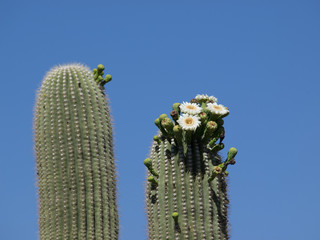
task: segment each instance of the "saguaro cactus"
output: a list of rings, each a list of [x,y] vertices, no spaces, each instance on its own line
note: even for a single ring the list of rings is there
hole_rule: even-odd
[[[227,166],[235,163],[234,157],[238,151],[234,148],[230,148],[227,159],[223,162],[217,152],[224,148],[223,140],[224,136],[223,118],[229,114],[229,109],[217,103],[217,99],[211,96],[203,95],[197,95],[195,99],[187,102],[173,104],[171,115],[173,121],[164,113],[154,121],[160,130],[154,138],[150,158],[145,159],[144,163],[148,169],[148,179],[146,191],[146,199],[148,223],[148,234],[150,240],[158,239],[201,240],[225,240],[229,238],[227,217],[228,203],[226,177],[228,175]]]
[[[103,65],[99,65],[92,73],[88,68],[79,64],[72,64],[53,68],[45,77],[37,96],[35,112],[35,145],[37,164],[37,172],[38,178],[40,239],[45,240],[55,239],[62,240],[71,239],[114,240],[118,238],[118,218],[116,198],[116,181],[113,154],[112,131],[110,123],[110,116],[103,85],[112,79],[110,75],[102,78],[104,69]]]

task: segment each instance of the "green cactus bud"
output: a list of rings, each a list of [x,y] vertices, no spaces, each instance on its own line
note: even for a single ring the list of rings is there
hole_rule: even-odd
[[[153,184],[158,185],[158,183],[156,179],[152,176],[149,176],[147,180]]]
[[[206,113],[204,112],[202,112],[199,114],[200,120],[203,124],[207,121],[207,117],[208,117]]]
[[[172,121],[167,117],[165,118],[161,121],[162,126],[165,126],[163,127],[168,126],[169,126],[173,128],[174,125]]]
[[[179,125],[175,125],[173,128],[173,131],[175,138],[178,142],[179,143],[181,143],[183,138],[182,129]]]
[[[170,113],[170,114],[172,118],[175,122],[179,119],[179,115],[177,111],[176,110],[172,110]]]
[[[208,131],[212,132],[213,133],[218,127],[217,123],[213,121],[209,121],[206,126]]]
[[[146,158],[144,161],[144,165],[148,168],[152,168],[152,160],[150,158]]]
[[[157,142],[159,145],[161,142],[161,141],[159,137],[160,136],[155,135],[153,138],[153,140]]]
[[[99,83],[103,81],[103,77],[102,76],[98,76],[97,81]]]
[[[161,122],[161,124],[165,129],[168,134],[173,135],[173,129],[174,125],[172,121],[168,118],[164,118]]]
[[[159,117],[160,122],[164,119],[169,117],[165,114],[161,114]]]
[[[111,81],[112,80],[112,76],[109,74],[107,74],[104,79],[105,84]]]
[[[105,67],[101,64],[100,63],[97,67],[97,71],[100,73],[104,71]]]
[[[179,116],[180,114],[180,105],[182,104],[178,103],[174,103],[172,107],[172,109],[176,111],[178,114]]]
[[[160,118],[157,118],[154,122],[155,124],[159,129],[164,136],[168,135],[167,134],[165,130],[161,124],[161,122]]]
[[[161,124],[160,126],[160,119],[158,117],[157,120],[156,118],[154,122],[157,127],[160,128]]]
[[[179,215],[177,212],[173,212],[175,213],[172,213],[172,217],[177,220]]]
[[[219,165],[222,169],[224,172],[227,169],[228,165],[234,165],[236,163],[234,157],[235,157],[237,153],[237,149],[233,147],[231,148],[230,148],[228,152],[228,156],[225,162],[224,162]]]
[[[148,158],[144,160],[144,165],[147,167],[151,174],[157,177],[159,177],[158,173],[153,169],[152,164],[152,160],[149,158]]]
[[[173,220],[174,219],[175,224],[178,224],[178,220],[179,214],[177,212],[173,212],[172,215]]]
[[[217,123],[213,121],[208,121],[210,122],[207,122],[205,130],[203,134],[202,139],[204,142],[208,142],[211,137],[212,137],[214,132],[216,131],[218,127]]]
[[[233,147],[231,147],[228,152],[228,156],[226,161],[228,162],[232,159],[237,155],[237,149]]]

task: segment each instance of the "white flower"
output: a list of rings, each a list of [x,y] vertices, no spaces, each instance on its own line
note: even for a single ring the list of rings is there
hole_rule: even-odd
[[[201,125],[200,118],[197,116],[195,116],[187,114],[183,114],[182,117],[181,115],[177,121],[183,130],[196,130],[197,127]]]
[[[206,95],[202,94],[203,95],[197,94],[195,98],[195,99],[200,100],[204,100],[208,98],[208,97],[207,93]]]
[[[214,103],[208,103],[207,105],[207,109],[212,113],[218,115],[224,115],[228,113],[229,113],[229,109],[224,106],[220,104]]]
[[[207,98],[213,102],[217,102],[219,100],[213,96],[208,96],[209,97]]]
[[[185,113],[193,115],[199,114],[202,110],[202,108],[200,107],[195,103],[184,102],[179,106],[182,113]]]
[[[213,102],[217,102],[219,100],[213,96],[209,96],[206,94],[201,94],[203,95],[197,94],[199,95],[196,95],[195,99],[197,99],[199,101],[205,101],[209,100]]]

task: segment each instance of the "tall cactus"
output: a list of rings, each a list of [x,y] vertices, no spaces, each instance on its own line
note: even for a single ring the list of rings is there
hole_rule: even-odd
[[[229,239],[227,214],[228,204],[226,177],[228,175],[227,166],[235,163],[234,157],[238,151],[234,148],[230,149],[226,160],[223,163],[217,152],[224,148],[223,140],[224,136],[223,118],[229,114],[229,109],[216,103],[217,99],[212,96],[202,95],[197,95],[195,99],[187,102],[173,104],[171,115],[173,121],[164,113],[154,121],[160,130],[154,138],[150,158],[145,159],[144,163],[148,170],[148,180],[146,188],[146,199],[148,223],[148,234],[150,240],[160,239],[193,240],[224,240]]]
[[[109,109],[107,104],[103,85],[112,79],[109,74],[103,79],[104,65],[100,65],[92,72],[86,67],[79,64],[72,64],[55,67],[45,76],[37,96],[35,111],[35,144],[38,181],[39,207],[40,218],[39,218],[40,240],[65,240],[70,239],[85,240],[114,240],[118,238],[118,218],[116,196],[116,185],[115,166],[113,154],[113,143]]]

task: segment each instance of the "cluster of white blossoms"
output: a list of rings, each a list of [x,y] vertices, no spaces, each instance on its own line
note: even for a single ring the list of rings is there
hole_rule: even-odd
[[[195,99],[199,101],[208,101],[208,100],[213,102],[217,102],[219,100],[213,96],[209,96],[206,94],[201,94],[203,95],[197,94],[199,95],[196,95]]]
[[[184,130],[195,131],[201,124],[200,118],[199,115],[200,113],[205,111],[206,110],[211,111],[212,115],[219,116],[226,116],[229,112],[228,108],[220,104],[217,104],[217,100],[214,96],[210,96],[202,94],[202,95],[198,94],[195,98],[199,103],[197,103],[183,102],[179,107],[182,114],[177,121],[177,122],[181,127]],[[202,107],[198,104],[202,102],[206,102],[206,107]]]

